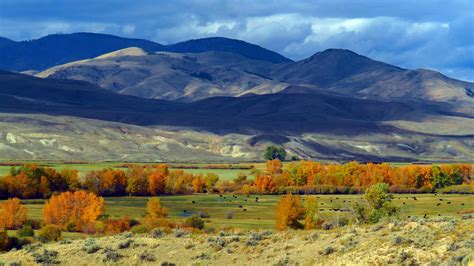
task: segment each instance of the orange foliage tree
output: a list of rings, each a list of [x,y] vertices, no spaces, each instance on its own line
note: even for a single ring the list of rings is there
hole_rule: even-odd
[[[304,226],[299,221],[304,218],[305,212],[305,208],[301,204],[301,198],[298,196],[287,194],[287,195],[280,197],[277,204],[276,211],[276,230],[283,230],[288,227],[296,229],[301,228]]]
[[[99,216],[103,214],[105,210],[104,203],[104,199],[95,195],[95,194],[80,190],[75,192],[64,192],[57,196],[52,196],[43,208],[44,220],[46,224],[53,224],[58,225],[64,228],[71,226],[77,230],[81,229],[81,226],[87,223],[96,221]]]
[[[158,165],[156,169],[152,172],[149,175],[149,189],[151,194],[155,196],[166,193],[166,183],[167,177],[169,174],[168,166],[166,165]]]
[[[27,217],[26,212],[27,211],[25,207],[21,205],[19,198],[10,198],[0,204],[1,209],[0,214],[0,228],[13,229],[17,229],[21,227],[24,223]]]

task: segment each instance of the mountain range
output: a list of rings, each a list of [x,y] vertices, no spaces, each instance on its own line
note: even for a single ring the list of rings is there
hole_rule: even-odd
[[[334,160],[411,161],[422,158],[438,161],[472,161],[474,157],[474,84],[450,78],[438,72],[423,69],[409,70],[374,60],[345,49],[328,49],[303,60],[293,61],[265,48],[237,40],[216,37],[188,41],[171,45],[162,45],[150,41],[99,34],[77,33],[46,36],[37,40],[18,42],[0,38],[0,79],[0,158],[33,159],[130,160],[135,161],[172,160],[220,161],[260,159],[261,150],[268,144],[283,145],[290,154],[302,158]]]

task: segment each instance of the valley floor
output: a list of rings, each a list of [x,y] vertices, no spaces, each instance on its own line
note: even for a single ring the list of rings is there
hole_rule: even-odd
[[[0,255],[0,262],[8,263],[19,262],[23,265],[36,265],[34,257],[46,259],[64,265],[172,265],[165,262],[180,265],[351,265],[375,265],[400,264],[413,265],[417,264],[446,265],[458,264],[467,265],[474,263],[474,216],[467,215],[462,218],[440,217],[426,219],[414,218],[404,221],[377,224],[370,226],[350,226],[333,230],[289,231],[284,232],[228,230],[213,234],[180,234],[175,231],[154,238],[148,235],[134,235],[127,233],[113,236],[90,239],[69,240],[48,244],[35,244],[26,249]],[[44,250],[49,251],[50,256],[45,256]]]

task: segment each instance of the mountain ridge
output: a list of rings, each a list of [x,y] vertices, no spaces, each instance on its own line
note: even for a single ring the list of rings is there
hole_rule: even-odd
[[[54,34],[32,40],[18,42],[5,40],[0,42],[0,69],[13,71],[44,70],[54,66],[84,59],[91,59],[103,54],[130,47],[138,47],[148,51],[165,51],[178,50],[182,51],[191,50],[191,51],[203,49],[195,46],[200,44],[202,48],[204,42],[209,41],[208,48],[211,49],[225,50],[230,49],[234,52],[243,51],[242,54],[260,59],[271,61],[292,61],[275,52],[266,49],[240,40],[225,38],[212,38],[193,40],[185,42],[168,45],[164,45],[144,39],[126,38],[113,35],[96,33],[80,32],[79,33],[63,34]],[[225,44],[222,48],[219,44]]]

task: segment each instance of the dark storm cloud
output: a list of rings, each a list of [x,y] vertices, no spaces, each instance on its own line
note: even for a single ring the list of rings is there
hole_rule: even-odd
[[[301,59],[328,48],[346,48],[377,59],[409,68],[425,67],[439,70],[449,75],[474,81],[474,0],[459,1],[421,0],[416,1],[342,0],[313,1],[307,0],[275,0],[271,1],[241,0],[152,1],[148,0],[131,1],[63,0],[1,0],[0,5],[0,35],[17,40],[37,38],[50,33],[86,31],[107,33],[130,37],[146,38],[162,43],[172,43],[188,39],[212,36],[222,36],[241,39],[275,50],[293,59]]]

